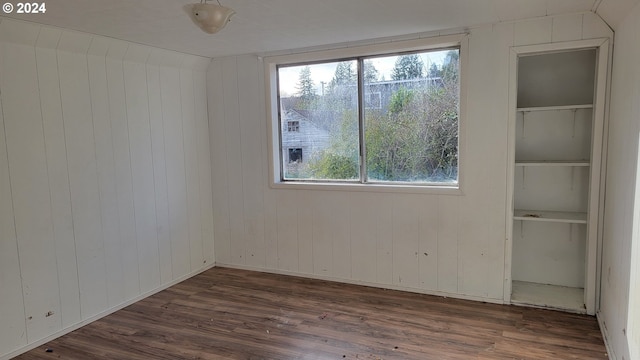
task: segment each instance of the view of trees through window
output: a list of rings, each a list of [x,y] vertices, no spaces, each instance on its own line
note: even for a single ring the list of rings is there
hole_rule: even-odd
[[[377,182],[436,183],[456,184],[458,177],[459,63],[459,49],[439,50],[397,55],[360,58],[348,60],[278,67],[278,80],[280,104],[281,147],[283,180],[319,180]],[[296,161],[291,161],[292,151],[304,153],[304,157]],[[299,124],[296,131],[289,130],[291,122]],[[358,73],[362,74],[360,83]]]

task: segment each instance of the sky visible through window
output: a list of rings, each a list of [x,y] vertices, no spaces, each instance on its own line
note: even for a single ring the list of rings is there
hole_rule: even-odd
[[[294,96],[297,92],[296,88],[301,70],[304,66],[293,66],[289,67],[281,67],[279,70],[279,83],[281,97]],[[322,90],[323,82],[325,86],[331,81],[335,74],[335,70],[338,62],[330,62],[332,63],[318,64],[314,65],[311,73],[311,77],[314,83],[317,95],[322,95]],[[368,58],[378,71],[379,75],[379,80],[391,80],[391,73],[396,61],[397,56],[386,56],[382,57],[376,57]],[[441,50],[429,52],[419,54],[425,66],[424,73],[426,74],[433,63],[439,68],[441,68],[449,50]]]

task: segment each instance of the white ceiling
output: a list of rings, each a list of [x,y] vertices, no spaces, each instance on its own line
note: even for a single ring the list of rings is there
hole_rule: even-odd
[[[19,15],[14,13],[6,16],[110,37],[206,57],[216,57],[241,54],[270,52],[426,32],[556,14],[595,11],[615,26],[629,9],[640,0],[220,0],[223,5],[233,8],[236,12],[225,29],[214,35],[203,33],[190,19],[181,7],[201,0],[48,0],[46,14]]]

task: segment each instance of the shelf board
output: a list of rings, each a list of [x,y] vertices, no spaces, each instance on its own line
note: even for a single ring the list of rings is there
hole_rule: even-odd
[[[587,224],[587,213],[583,212],[570,212],[550,211],[522,210],[514,210],[513,220],[531,221],[554,222],[581,224]]]
[[[519,112],[538,111],[543,111],[566,110],[585,109],[589,109],[593,108],[593,104],[585,104],[583,105],[571,105],[551,106],[529,107],[523,108],[519,108],[515,109]]]
[[[584,289],[577,288],[520,281],[512,281],[511,303],[515,305],[523,305],[544,308],[558,309],[578,313],[586,313],[584,302]]]
[[[590,166],[590,162],[587,160],[563,160],[559,161],[539,160],[528,160],[526,161],[516,161],[514,166],[526,166],[524,167],[533,166],[554,166],[575,167],[586,167]]]

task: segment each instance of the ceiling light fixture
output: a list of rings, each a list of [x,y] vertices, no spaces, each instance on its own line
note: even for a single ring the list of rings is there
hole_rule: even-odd
[[[200,27],[204,31],[210,34],[220,31],[230,20],[231,16],[235,14],[235,10],[221,5],[219,0],[217,0],[218,4],[210,4],[206,2],[209,0],[201,0],[200,3],[185,5],[184,9],[190,16],[194,23]]]

